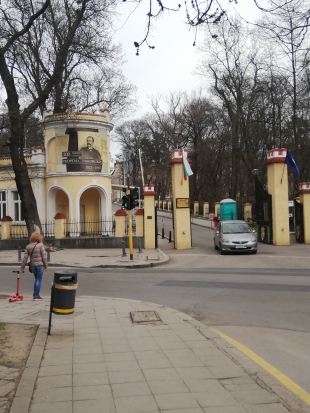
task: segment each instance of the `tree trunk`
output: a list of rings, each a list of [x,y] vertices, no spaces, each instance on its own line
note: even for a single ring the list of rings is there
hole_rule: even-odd
[[[33,192],[23,151],[24,145],[24,123],[22,115],[20,113],[20,106],[13,78],[7,67],[4,56],[0,54],[0,74],[8,96],[6,101],[7,105],[10,124],[10,150],[13,170],[15,175],[16,186],[20,197],[22,208],[25,213],[25,219],[29,235],[36,230],[41,231],[41,226],[38,214],[36,200]]]

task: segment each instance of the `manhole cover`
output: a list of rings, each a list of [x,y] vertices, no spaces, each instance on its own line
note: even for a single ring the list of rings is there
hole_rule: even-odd
[[[139,323],[152,322],[156,322],[161,321],[161,319],[158,314],[154,311],[137,311],[135,312],[130,312],[130,315],[133,323]]]

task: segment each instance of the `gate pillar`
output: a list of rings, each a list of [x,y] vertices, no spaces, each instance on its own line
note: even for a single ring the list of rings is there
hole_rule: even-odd
[[[287,149],[283,148],[275,148],[267,152],[267,158],[266,162],[267,166],[267,180],[268,192],[272,197],[272,220],[273,242],[274,245],[290,245],[289,221],[288,204],[288,179],[287,166],[285,163]]]
[[[176,149],[172,151],[172,160],[170,160],[172,181],[173,203],[174,234],[174,245],[175,249],[191,249],[191,230],[190,213],[189,190],[189,181],[184,175],[182,150]],[[187,157],[187,149],[184,149],[185,153]]]
[[[153,249],[156,247],[156,243],[155,210],[155,197],[156,193],[154,190],[154,185],[144,185],[144,193],[143,191],[144,199],[144,249]]]
[[[301,182],[299,185],[299,195],[300,203],[302,204],[303,208],[303,229],[304,241],[307,245],[310,243],[310,182]]]

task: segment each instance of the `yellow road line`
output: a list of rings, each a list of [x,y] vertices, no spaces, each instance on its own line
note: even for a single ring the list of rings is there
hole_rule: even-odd
[[[231,344],[243,353],[253,361],[273,376],[301,399],[309,405],[310,405],[310,394],[285,375],[280,371],[267,362],[251,350],[245,346],[228,336],[214,328],[210,328],[226,341]]]

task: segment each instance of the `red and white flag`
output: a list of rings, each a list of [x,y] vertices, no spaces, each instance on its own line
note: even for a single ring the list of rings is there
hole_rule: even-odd
[[[184,151],[184,149],[182,149],[183,168],[184,174],[184,181],[185,179],[186,181],[189,176],[193,175],[193,172],[187,159],[187,152]]]

